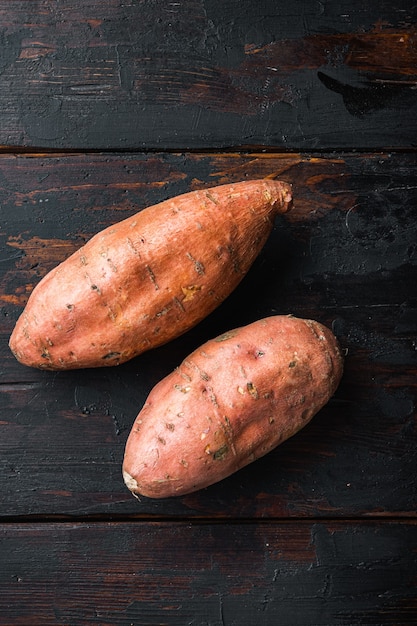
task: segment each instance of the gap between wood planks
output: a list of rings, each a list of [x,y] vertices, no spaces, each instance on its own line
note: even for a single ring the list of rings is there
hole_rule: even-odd
[[[316,523],[337,525],[341,526],[355,524],[367,525],[380,524],[388,525],[394,523],[413,524],[417,525],[417,519],[414,513],[398,513],[392,514],[386,513],[358,516],[316,516],[306,517],[300,516],[260,518],[252,517],[246,517],[196,516],[184,517],[172,515],[161,515],[157,516],[133,514],[103,514],[78,516],[66,515],[19,515],[10,517],[0,516],[0,526],[5,526],[17,524],[27,525],[36,524],[98,524],[110,522],[120,524],[151,524],[174,523],[180,525],[249,525],[253,524],[262,526],[275,525],[292,525],[296,524],[311,525]]]
[[[378,149],[347,147],[343,146],[337,147],[317,148],[304,151],[296,151],[280,146],[275,146],[251,145],[233,146],[218,149],[214,147],[204,148],[192,148],[188,147],[180,148],[123,148],[73,149],[45,148],[41,146],[16,146],[0,145],[0,156],[12,156],[16,154],[36,158],[83,155],[97,155],[101,154],[112,155],[129,155],[136,154],[147,155],[164,154],[179,155],[183,154],[211,156],[237,157],[248,156],[277,157],[281,154],[287,158],[309,157],[318,156],[322,157],[339,154],[344,156],[365,155],[371,156],[389,154],[410,154],[417,153],[417,147],[382,146]]]

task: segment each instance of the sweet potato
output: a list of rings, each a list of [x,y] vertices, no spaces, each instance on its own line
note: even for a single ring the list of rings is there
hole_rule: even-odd
[[[183,495],[200,489],[221,480],[265,454],[305,426],[334,393],[342,375],[343,359],[336,339],[330,330],[316,321],[287,316],[272,316],[231,331],[205,343],[184,360],[181,365],[153,388],[136,419],[127,441],[123,465],[123,476],[127,486],[134,494],[155,498]]]
[[[25,365],[48,369],[68,369],[116,365],[176,338],[198,323],[221,303],[244,277],[270,234],[275,215],[288,210],[291,200],[290,186],[282,182],[267,180],[255,180],[215,187],[178,196],[151,207],[96,234],[79,250],[46,275],[34,289],[12,333],[9,344],[16,358]]]

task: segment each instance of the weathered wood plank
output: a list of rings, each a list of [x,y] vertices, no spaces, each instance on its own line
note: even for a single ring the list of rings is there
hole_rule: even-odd
[[[125,441],[134,417],[144,401],[142,374],[146,372],[149,361],[139,371],[117,372],[117,376],[64,376],[47,384],[2,388],[1,413],[1,514],[3,518],[33,515],[100,515],[131,514],[141,516],[298,517],[414,515],[417,502],[415,480],[416,453],[414,399],[416,389],[394,381],[388,386],[384,374],[374,375],[374,386],[345,385],[335,399],[299,434],[262,459],[213,487],[179,499],[158,501],[133,499],[125,487],[121,475],[121,465]],[[155,376],[155,364],[151,362],[152,371]]]
[[[416,251],[414,223],[416,154],[330,155],[319,158],[299,155],[234,154],[226,155],[89,155],[67,156],[3,156],[0,160],[0,202],[2,225],[1,237],[3,274],[1,293],[2,303],[23,305],[34,283],[57,263],[83,244],[86,239],[99,230],[138,211],[146,206],[177,194],[204,187],[251,178],[272,177],[280,178],[294,184],[294,208],[279,225],[282,238],[270,241],[279,245],[279,251],[303,259],[308,252],[310,262],[303,271],[302,282],[308,284],[316,274],[322,280],[322,273],[331,270],[325,264],[333,265],[332,272],[355,280],[355,276],[395,270],[400,266],[414,265]],[[294,250],[294,239],[299,239],[298,250]],[[308,250],[301,247],[310,238]]]
[[[417,324],[415,292],[417,224],[416,219],[415,154],[344,155],[310,158],[299,155],[154,155],[95,155],[7,157],[0,159],[1,260],[0,293],[0,464],[1,516],[122,514],[232,517],[333,516],[415,514],[417,500],[415,473],[417,451],[415,422],[417,353],[415,347]],[[295,205],[289,216],[278,221],[271,237],[249,275],[227,301],[203,323],[178,340],[118,368],[85,372],[49,373],[19,366],[6,345],[14,322],[35,282],[94,232],[154,202],[201,186],[265,176],[277,176],[294,183]],[[184,499],[159,502],[133,500],[123,485],[120,468],[126,436],[151,387],[203,341],[230,328],[276,312],[315,318],[331,326],[348,352],[344,380],[334,399],[305,430],[270,455],[221,484]]]
[[[315,2],[300,0],[295,9],[284,0],[234,0],[226,4],[221,0],[188,0],[168,4],[163,0],[125,3],[71,0],[64,5],[48,0],[39,3],[15,0],[0,5],[0,145],[85,149],[126,148],[180,149],[258,145],[295,149],[414,147],[417,135],[416,53],[417,9],[410,2],[382,3],[376,0],[365,3]]]
[[[283,523],[242,524],[120,523],[107,524],[36,524],[0,526],[1,559],[0,564],[0,624],[9,626],[75,624],[80,626],[126,624],[138,626],[199,624],[241,626],[284,624],[288,626],[342,626],[354,624],[409,626],[417,623],[417,609],[415,588],[417,527],[414,523],[359,523],[355,522],[291,524]]]

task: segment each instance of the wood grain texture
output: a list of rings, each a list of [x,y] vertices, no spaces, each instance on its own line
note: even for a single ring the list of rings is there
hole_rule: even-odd
[[[415,147],[417,134],[416,53],[417,8],[406,0],[392,4],[375,0],[365,3],[313,2],[301,0],[293,7],[283,0],[263,0],[255,3],[250,0],[199,0],[136,2],[70,0],[65,5],[48,0],[39,3],[15,0],[0,5],[0,108],[2,112],[0,145],[79,149],[194,149],[260,145],[292,150],[349,148]]]
[[[75,624],[82,626],[133,625],[138,626],[200,624],[215,626],[274,626],[279,623],[288,626],[336,626],[381,624],[395,626],[410,626],[417,623],[415,586],[417,529],[415,523],[369,523],[347,522],[333,523],[276,524],[266,521],[262,524],[206,524],[162,523],[33,524],[0,526],[1,559],[0,568],[0,625]]]
[[[415,480],[416,452],[416,302],[414,297],[416,272],[415,161],[414,154],[336,155],[309,157],[300,155],[224,154],[82,155],[4,156],[0,161],[0,205],[2,210],[0,299],[1,413],[1,515],[5,518],[34,515],[89,515],[118,514],[236,518],[414,515],[417,503]],[[170,195],[215,184],[271,175],[293,183],[295,200],[292,212],[276,221],[275,229],[248,276],[230,298],[199,326],[176,341],[120,367],[105,371],[47,373],[20,366],[8,350],[7,339],[33,285],[50,269],[100,229]],[[335,397],[307,428],[265,458],[218,485],[188,497],[159,503],[133,499],[124,487],[120,467],[127,434],[150,389],[198,345],[226,330],[274,313],[290,313],[319,320],[333,328],[347,354],[344,378]]]

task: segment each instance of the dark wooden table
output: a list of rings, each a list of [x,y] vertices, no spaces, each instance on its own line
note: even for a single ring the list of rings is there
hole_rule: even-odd
[[[0,625],[89,625],[332,626],[417,624],[416,403],[417,345],[417,166],[417,5],[412,1],[201,0],[11,1],[0,3],[0,435]],[[8,349],[8,338],[31,290],[40,278],[100,229],[173,195],[226,182],[274,176],[294,184],[293,212],[279,219],[263,251],[238,289],[209,318],[178,340],[116,368],[54,373],[19,366]],[[223,331],[274,313],[291,313],[330,325],[347,354],[344,378],[334,397],[304,430],[259,461],[218,484],[189,496],[165,500],[133,499],[123,484],[121,469],[125,441],[134,420],[152,386],[203,341]]]

